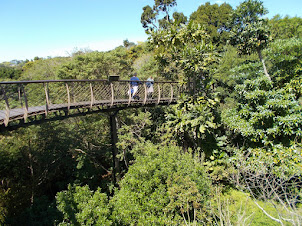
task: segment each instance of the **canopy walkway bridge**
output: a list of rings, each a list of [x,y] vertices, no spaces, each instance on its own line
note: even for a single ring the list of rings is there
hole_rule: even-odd
[[[152,95],[148,94],[147,81],[140,81],[136,99],[133,99],[130,92],[131,86],[131,81],[87,80],[40,80],[38,81],[18,81],[0,82],[0,129],[8,129],[13,127],[17,127],[43,120],[56,120],[57,117],[69,117],[103,111],[115,111],[126,108],[147,106],[166,105],[176,103],[181,93],[185,91],[184,86],[176,82],[154,82],[153,85],[154,90]]]

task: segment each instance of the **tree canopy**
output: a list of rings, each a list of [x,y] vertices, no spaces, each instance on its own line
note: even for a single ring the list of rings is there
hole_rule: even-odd
[[[0,224],[7,225],[280,225],[301,225],[302,207],[301,195],[302,187],[302,60],[301,17],[276,16],[271,19],[264,19],[267,11],[263,2],[256,0],[245,0],[234,9],[228,4],[202,4],[189,16],[174,11],[176,0],[155,0],[153,5],[143,7],[141,22],[149,37],[146,42],[136,44],[126,39],[116,48],[106,52],[79,50],[67,57],[44,58],[36,57],[32,60],[0,63],[0,80],[93,79],[107,79],[109,75],[119,75],[121,80],[129,80],[134,71],[142,81],[153,75],[154,81],[176,81],[182,84],[182,94],[175,105],[129,108],[111,112],[102,112],[32,125],[13,131],[0,131]],[[4,96],[5,89],[0,83],[0,109],[6,111]],[[113,113],[116,120],[116,136],[119,140],[113,142],[111,131]],[[31,95],[38,99],[37,90],[33,90]],[[56,114],[50,111],[45,118]],[[17,102],[19,97],[8,97]],[[119,165],[118,172],[115,164]],[[25,122],[35,119],[29,118]]]
[[[204,5],[200,5],[197,10],[190,15],[190,21],[193,21],[199,24],[204,28],[207,33],[211,38],[213,43],[218,45],[223,44],[221,45],[226,44],[228,33],[228,27],[227,27],[229,20],[231,14],[233,10],[231,6],[229,4],[225,3],[221,4],[222,5],[215,4],[211,5],[210,2],[206,2]]]

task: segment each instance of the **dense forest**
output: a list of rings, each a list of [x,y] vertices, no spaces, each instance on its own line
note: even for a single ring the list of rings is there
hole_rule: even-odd
[[[93,79],[105,79],[110,75],[119,75],[121,79],[128,80],[135,71],[142,81],[152,75],[156,81],[177,81],[185,84],[190,82],[194,83],[194,92],[182,96],[176,105],[120,110],[117,115],[118,135],[118,154],[119,170],[115,172],[113,166],[109,113],[100,113],[43,123],[0,133],[0,224],[9,225],[302,225],[302,18],[276,15],[271,19],[264,17],[268,12],[260,0],[246,0],[235,8],[226,3],[220,5],[207,3],[201,5],[188,17],[180,12],[173,12],[177,0],[155,0],[153,6],[144,6],[141,17],[142,28],[149,36],[148,41],[136,44],[125,40],[121,46],[106,52],[79,50],[68,57],[38,58],[31,60],[0,63],[0,80]]]

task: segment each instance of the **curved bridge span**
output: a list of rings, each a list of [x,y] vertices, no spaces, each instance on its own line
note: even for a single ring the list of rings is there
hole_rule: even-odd
[[[103,111],[107,111],[135,107],[162,105],[167,105],[176,102],[183,91],[185,87],[176,82],[153,82],[153,93],[148,93],[148,81],[141,81],[135,99],[133,99],[131,92],[131,81],[125,81],[91,80],[41,80],[39,81],[22,81],[0,82],[0,128],[10,127],[12,125],[35,121],[39,117],[45,119],[51,112],[56,116],[64,115],[69,116],[96,112]]]

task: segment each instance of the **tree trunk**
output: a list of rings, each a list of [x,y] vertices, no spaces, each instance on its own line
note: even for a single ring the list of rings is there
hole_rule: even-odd
[[[270,82],[271,80],[270,75],[268,74],[264,60],[262,56],[261,51],[260,49],[257,49],[257,51],[259,58],[262,63],[264,71],[264,72],[266,76],[269,80]]]

